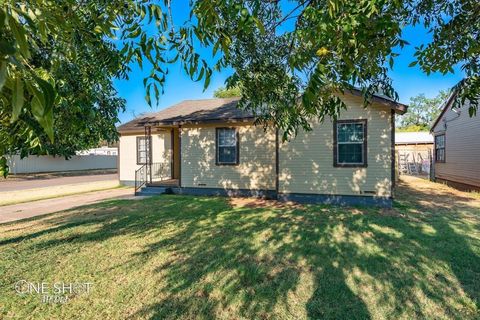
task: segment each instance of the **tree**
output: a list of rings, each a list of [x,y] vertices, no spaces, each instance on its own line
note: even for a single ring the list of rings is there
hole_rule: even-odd
[[[435,98],[427,98],[424,94],[420,94],[410,99],[409,108],[406,114],[399,118],[399,123],[398,123],[400,131],[428,131],[433,121],[437,118],[441,111],[441,107],[446,101],[450,94],[446,91],[440,91]]]
[[[335,94],[358,86],[362,90],[367,101],[374,92],[379,91],[393,98],[398,98],[388,74],[399,51],[408,44],[402,37],[402,28],[406,25],[424,24],[433,35],[433,40],[416,48],[414,65],[418,64],[425,73],[438,72],[447,73],[453,71],[453,66],[460,65],[467,76],[455,89],[459,91],[456,105],[466,98],[474,102],[469,109],[471,116],[477,112],[480,89],[480,43],[479,39],[480,23],[478,16],[480,4],[477,0],[372,1],[368,0],[350,1],[331,0],[327,1],[296,1],[291,10],[283,10],[279,1],[245,1],[243,6],[228,0],[206,0],[195,3],[193,11],[199,23],[193,28],[204,45],[211,45],[224,53],[217,66],[232,66],[235,72],[226,82],[232,86],[241,81],[243,87],[240,107],[261,111],[260,116],[266,122],[272,121],[285,131],[285,138],[292,134],[300,127],[309,130],[309,118],[335,117],[345,106]]]
[[[226,98],[237,97],[241,97],[242,93],[241,94],[241,89],[239,86],[235,86],[237,87],[229,88],[221,87],[215,90],[213,95],[214,95],[215,98]]]
[[[204,79],[209,80],[211,72],[195,53],[185,35],[184,27],[174,30],[167,9],[167,0],[158,5],[153,1],[81,1],[69,0],[58,3],[42,0],[9,0],[0,2],[0,174],[7,175],[6,154],[19,153],[22,157],[32,154],[51,154],[69,157],[79,150],[95,145],[101,140],[113,141],[117,137],[115,124],[118,120],[118,113],[124,106],[124,101],[118,97],[112,82],[114,78],[128,78],[129,67],[133,63],[150,68],[151,72],[144,80],[147,102],[151,104],[151,96],[159,97],[168,70],[164,64],[180,59],[186,71],[198,80]]]
[[[174,21],[171,11],[171,0],[136,0],[84,1],[66,0],[58,3],[44,0],[6,0],[0,3],[0,81],[1,121],[15,124],[25,115],[34,121],[24,121],[25,130],[17,132],[25,134],[26,152],[34,151],[40,129],[53,143],[55,106],[61,103],[60,89],[63,84],[57,69],[63,65],[81,66],[88,64],[103,70],[103,64],[117,63],[116,72],[107,73],[109,78],[127,77],[130,64],[135,63],[151,71],[144,81],[147,103],[152,104],[152,94],[158,102],[168,71],[168,64],[179,60],[188,75],[195,81],[203,81],[207,88],[213,71],[230,67],[234,72],[227,80],[227,88],[242,84],[242,97],[238,107],[252,110],[266,124],[272,123],[283,131],[285,139],[295,134],[300,127],[308,131],[311,118],[335,117],[346,107],[338,97],[338,93],[358,87],[363,91],[366,105],[374,92],[380,91],[393,98],[398,98],[388,74],[399,51],[408,44],[402,37],[402,28],[407,25],[424,25],[432,33],[432,41],[415,48],[415,62],[425,73],[453,71],[453,67],[459,65],[467,77],[455,87],[458,92],[453,106],[470,99],[469,115],[476,115],[480,93],[479,0],[377,0],[315,0],[290,1],[288,10],[281,1],[247,0],[194,0],[190,2],[190,17],[185,21]],[[200,46],[210,48],[216,60],[210,65],[198,54]],[[10,138],[0,146],[1,155],[11,150],[17,138]],[[50,50],[48,63],[38,64],[32,57],[42,55]],[[0,168],[4,168],[5,159],[0,157]],[[80,97],[73,90],[67,96]]]

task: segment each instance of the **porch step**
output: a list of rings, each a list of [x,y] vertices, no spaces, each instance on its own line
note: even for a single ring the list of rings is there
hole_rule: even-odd
[[[163,194],[167,194],[172,193],[172,189],[169,187],[149,186],[143,186],[137,194],[137,196],[150,196]]]

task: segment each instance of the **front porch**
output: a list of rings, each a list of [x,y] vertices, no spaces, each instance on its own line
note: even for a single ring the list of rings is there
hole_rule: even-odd
[[[180,133],[178,127],[159,127],[145,126],[144,136],[138,137],[137,146],[137,163],[142,165],[135,170],[135,195],[144,187],[175,188],[180,186]]]

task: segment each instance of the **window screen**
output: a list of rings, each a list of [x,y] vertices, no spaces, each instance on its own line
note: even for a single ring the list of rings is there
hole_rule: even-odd
[[[237,132],[235,128],[217,128],[217,151],[216,149],[217,157],[217,164],[238,164],[238,149]]]

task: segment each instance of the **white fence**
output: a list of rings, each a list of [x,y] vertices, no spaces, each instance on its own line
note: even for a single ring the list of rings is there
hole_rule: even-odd
[[[19,155],[10,157],[8,163],[11,175],[12,174],[32,173],[69,171],[82,170],[107,169],[113,169],[117,168],[117,155],[96,155],[74,156],[67,160],[63,157],[43,156],[32,156],[22,159],[21,160]]]

